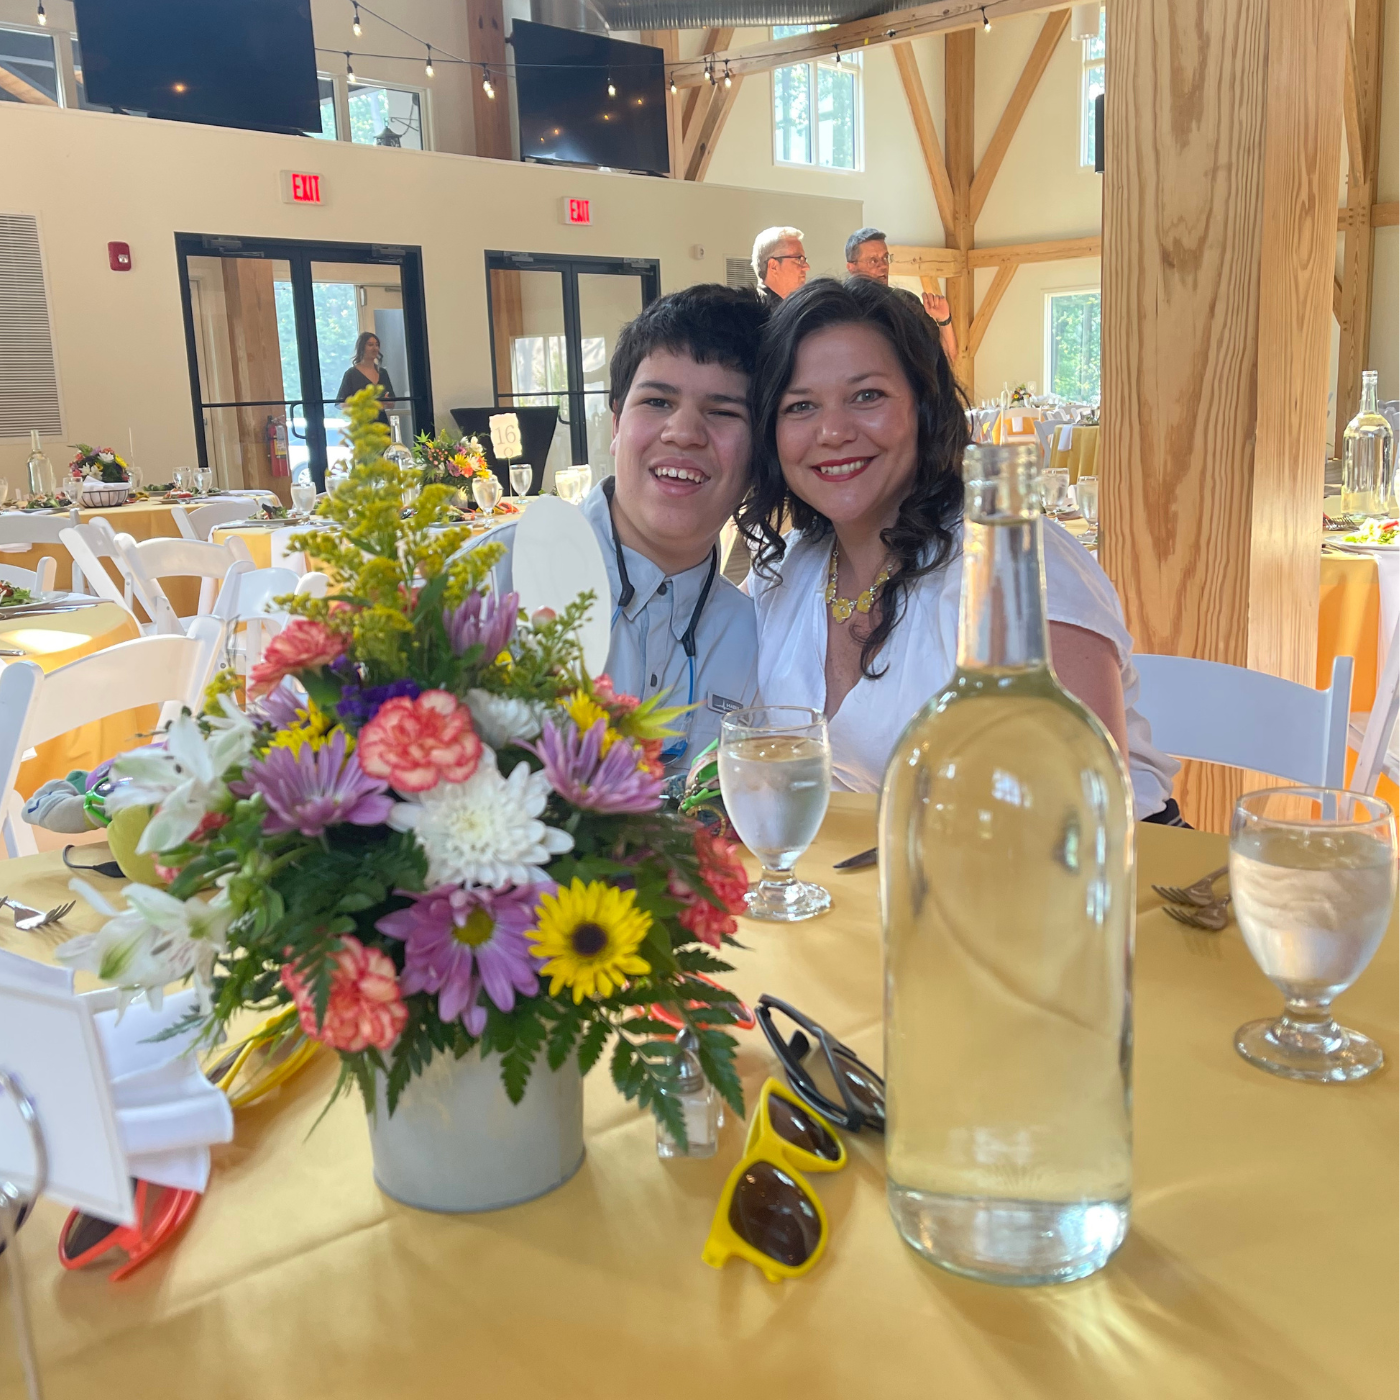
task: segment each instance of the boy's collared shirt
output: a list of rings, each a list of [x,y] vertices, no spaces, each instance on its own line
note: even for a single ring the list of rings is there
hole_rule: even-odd
[[[707,745],[718,738],[723,713],[757,703],[757,631],[753,602],[717,570],[696,624],[693,691],[690,662],[682,644],[710,570],[711,558],[678,575],[667,577],[652,560],[622,545],[621,554],[633,595],[624,609],[620,602],[623,589],[608,499],[599,482],[581,503],[581,510],[596,534],[609,577],[611,638],[606,670],[616,691],[645,699],[660,694],[664,705],[695,705],[672,725],[679,735],[667,741],[666,750],[672,753],[684,740],[687,747],[668,762],[668,772],[683,772]],[[504,526],[484,538],[505,545],[507,553],[493,571],[493,589],[510,591],[514,526]]]

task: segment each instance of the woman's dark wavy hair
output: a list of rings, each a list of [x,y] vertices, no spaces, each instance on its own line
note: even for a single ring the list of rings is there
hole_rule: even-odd
[[[781,302],[766,324],[751,386],[754,445],[752,489],[736,516],[760,574],[773,578],[786,550],[780,531],[784,518],[805,535],[820,538],[832,532],[832,522],[787,489],[775,443],[781,402],[792,379],[798,347],[809,335],[837,325],[869,325],[888,339],[916,396],[918,425],[917,466],[912,489],[901,503],[896,521],[880,535],[893,559],[892,573],[882,592],[879,622],[862,641],[861,672],[874,680],[885,673],[873,671],[871,664],[903,614],[913,582],[946,563],[956,548],[956,526],[962,507],[961,457],[969,438],[965,396],[953,373],[934,326],[912,294],[855,276],[842,283],[829,279],[812,280]]]
[[[357,337],[354,348],[353,364],[358,364],[362,360],[368,340],[372,338],[378,341],[377,334],[373,331],[362,331]]]

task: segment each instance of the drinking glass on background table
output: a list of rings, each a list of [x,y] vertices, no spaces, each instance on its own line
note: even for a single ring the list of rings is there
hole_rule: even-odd
[[[212,489],[214,480],[214,473],[211,467],[202,466],[195,469],[195,477],[197,493],[201,495],[208,495]]]
[[[830,908],[830,893],[821,886],[798,881],[791,871],[814,838],[826,813],[831,785],[831,757],[826,718],[819,712],[798,706],[762,706],[728,713],[722,721],[718,760],[719,779],[726,810],[739,838],[762,865],[761,878],[748,889],[748,917],[772,921],[797,921],[812,917]]]
[[[583,492],[582,478],[577,467],[557,468],[555,475],[555,485],[557,493],[561,499],[575,504],[582,498]]]
[[[1068,511],[1070,492],[1070,477],[1068,468],[1046,468],[1041,474],[1044,513],[1051,516],[1057,516]]]
[[[196,484],[195,469],[191,467],[178,467],[174,470],[172,482],[175,491],[193,493]]]
[[[303,468],[303,473],[294,479],[291,488],[291,498],[294,511],[302,515],[309,515],[315,506],[317,495],[315,483]]]
[[[1382,800],[1328,788],[1286,787],[1247,793],[1236,804],[1231,827],[1229,873],[1236,918],[1254,959],[1287,1000],[1278,1019],[1251,1021],[1236,1032],[1235,1049],[1253,1064],[1283,1077],[1320,1082],[1338,1082],[1365,1078],[1382,1067],[1382,1048],[1364,1035],[1337,1025],[1330,1005],[1365,969],[1384,936],[1396,894],[1396,841],[1392,809]]]
[[[1076,486],[1077,503],[1080,513],[1091,528],[1081,539],[1080,543],[1088,547],[1098,543],[1097,527],[1099,512],[1099,480],[1096,475],[1079,476]]]
[[[485,477],[474,477],[472,483],[472,493],[480,510],[489,515],[494,511],[503,494],[501,484],[495,476]]]
[[[510,467],[509,472],[512,489],[517,500],[523,497],[530,491],[533,479],[533,467],[528,464],[517,464]]]

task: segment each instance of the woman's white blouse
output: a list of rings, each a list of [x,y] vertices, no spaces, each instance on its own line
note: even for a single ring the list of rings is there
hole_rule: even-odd
[[[962,571],[962,546],[947,565],[921,578],[908,596],[905,613],[882,650],[877,663],[888,668],[879,679],[860,678],[829,722],[834,788],[858,791],[880,790],[888,756],[909,720],[954,674]],[[830,537],[809,540],[793,532],[776,580],[750,572],[747,586],[757,605],[759,652],[758,677],[762,704],[800,704],[821,711],[826,707],[825,661],[828,615],[823,596],[830,556]],[[1170,795],[1179,763],[1152,747],[1150,725],[1134,708],[1140,686],[1132,658],[1133,645],[1113,585],[1088,551],[1057,523],[1046,520],[1042,527],[1048,620],[1082,628],[1111,640],[1119,659],[1127,721],[1129,764],[1138,819],[1160,812]]]

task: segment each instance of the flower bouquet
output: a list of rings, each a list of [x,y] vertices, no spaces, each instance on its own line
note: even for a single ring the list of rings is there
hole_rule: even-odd
[[[127,463],[110,447],[95,448],[83,443],[77,443],[77,453],[70,463],[69,472],[71,477],[82,484],[81,497],[84,502],[99,507],[114,506],[125,501],[131,490],[131,474]]]
[[[694,1030],[705,1075],[740,1115],[743,1095],[733,1062],[733,994],[697,976],[730,970],[717,954],[736,930],[747,880],[731,846],[662,805],[661,746],[675,713],[615,692],[606,677],[589,678],[576,634],[592,596],[523,619],[515,595],[494,596],[484,585],[500,546],[463,551],[471,530],[443,527],[451,484],[426,485],[405,516],[401,495],[414,470],[383,458],[389,434],[377,421],[377,388],[348,400],[355,463],[345,484],[317,508],[327,525],[294,541],[328,567],[337,582],[330,597],[285,600],[294,616],[252,673],[247,711],[234,704],[232,672],[217,676],[203,716],[182,715],[158,746],[117,759],[109,811],[137,805],[153,809],[137,851],[154,854],[164,889],[128,886],[128,909],[59,951],[67,961],[157,1002],[166,984],[190,976],[199,988],[211,1041],[239,1011],[295,1003],[303,1033],[340,1054],[339,1093],[357,1084],[372,1114],[381,1090],[391,1116],[408,1086],[435,1058],[494,1057],[509,1101],[519,1105],[541,1058],[555,1071],[572,1059],[585,1074],[612,1042],[611,1075],[624,1096],[649,1109],[684,1143],[675,1029],[650,1013],[659,1004]]]

